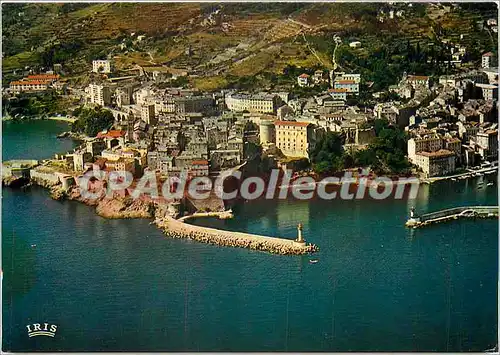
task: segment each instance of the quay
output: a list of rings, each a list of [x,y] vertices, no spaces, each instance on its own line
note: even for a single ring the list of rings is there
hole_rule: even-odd
[[[415,209],[411,208],[410,217],[406,223],[406,227],[416,228],[426,226],[433,224],[452,220],[456,220],[460,218],[498,218],[499,214],[499,206],[465,206],[461,207],[457,207],[434,212],[423,214],[419,216],[415,214]]]
[[[487,167],[476,170],[469,170],[465,172],[457,174],[444,176],[420,179],[422,183],[431,183],[444,180],[471,178],[477,176],[477,174],[486,174],[491,173],[498,172],[499,167],[497,166],[489,166],[491,167]]]
[[[302,255],[318,251],[319,249],[316,245],[306,243],[302,236],[302,226],[300,223],[297,228],[298,232],[298,237],[294,240],[283,238],[263,236],[245,233],[228,231],[191,225],[168,216],[160,218],[156,218],[154,223],[165,232],[167,236],[175,238],[186,238],[210,244],[229,247],[237,247],[268,252],[273,254],[288,255]]]
[[[225,210],[227,211],[223,211],[217,212],[215,211],[211,212],[196,212],[192,214],[179,218],[178,220],[183,222],[189,219],[204,217],[216,217],[220,219],[229,219],[233,218],[234,214],[233,216],[232,210]]]

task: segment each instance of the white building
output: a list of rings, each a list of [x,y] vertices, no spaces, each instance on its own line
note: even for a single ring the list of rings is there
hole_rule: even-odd
[[[422,86],[426,88],[429,88],[429,76],[425,76],[409,75],[407,78],[407,82],[412,85],[413,88],[416,88],[418,86]]]
[[[97,84],[90,84],[85,90],[89,102],[97,105],[104,106],[111,104],[111,90],[108,86]]]
[[[486,84],[477,83],[474,85],[482,90],[483,99],[486,100],[496,100],[498,96],[498,85]]]
[[[493,53],[489,52],[488,52],[482,55],[482,68],[489,68],[492,66],[494,66],[493,59]]]
[[[263,93],[258,94],[231,94],[226,96],[225,101],[227,107],[230,111],[241,112],[246,111],[256,113],[276,113],[276,111],[282,101],[280,97],[276,95],[269,94]]]
[[[298,86],[299,85],[301,87],[305,87],[309,85],[309,75],[305,73],[302,74],[297,77]]]
[[[96,73],[111,73],[111,65],[109,60],[93,60],[92,65],[93,65],[93,69],[92,71]]]
[[[409,139],[407,144],[408,150],[408,158],[411,162],[415,162],[417,153],[425,151],[428,152],[432,152],[437,151],[443,148],[443,140],[437,135],[432,136],[420,138],[413,138]]]

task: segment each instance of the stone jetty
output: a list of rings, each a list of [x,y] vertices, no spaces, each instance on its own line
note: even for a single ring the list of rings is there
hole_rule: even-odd
[[[167,236],[175,238],[186,238],[209,244],[230,247],[237,247],[268,252],[273,254],[288,255],[301,255],[315,252],[320,249],[314,244],[307,244],[300,238],[297,240],[263,236],[237,232],[228,231],[191,225],[167,216],[165,217],[156,217],[155,224],[164,231]]]
[[[499,213],[499,206],[460,206],[462,207],[457,207],[429,213],[418,216],[413,207],[410,212],[410,217],[405,224],[407,227],[416,228],[427,226],[434,224],[453,220],[457,220],[461,218],[476,219],[493,218],[498,219]]]

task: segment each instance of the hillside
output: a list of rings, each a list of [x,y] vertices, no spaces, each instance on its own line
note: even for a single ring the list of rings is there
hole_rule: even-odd
[[[335,47],[333,36],[338,35],[342,40],[338,57],[339,65],[356,70],[364,66],[360,59],[370,57],[382,47],[420,43],[424,45],[441,40],[445,36],[455,40],[465,33],[462,40],[472,47],[471,54],[476,57],[483,51],[496,49],[497,37],[476,28],[476,21],[498,16],[495,4],[478,5],[468,4],[447,9],[442,6],[417,4],[410,7],[406,4],[392,5],[393,10],[402,10],[404,15],[397,18],[380,20],[381,12],[387,14],[392,7],[384,3],[248,3],[244,4],[188,3],[159,3],[37,4],[2,4],[4,82],[16,76],[13,71],[26,67],[50,67],[55,63],[62,63],[67,76],[76,78],[89,71],[92,58],[112,58],[118,70],[133,68],[135,64],[146,66],[164,65],[187,68],[197,77],[191,79],[192,84],[204,89],[215,89],[233,83],[244,85],[251,80],[259,80],[270,85],[277,80],[285,68],[292,66],[299,67],[333,69],[332,54]],[[355,40],[361,41],[364,48],[349,54],[348,43]]]

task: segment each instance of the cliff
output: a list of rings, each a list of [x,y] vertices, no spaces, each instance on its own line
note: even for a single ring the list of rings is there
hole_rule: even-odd
[[[84,203],[89,206],[94,206],[96,209],[96,213],[101,216],[107,218],[153,218],[154,208],[153,203],[141,200],[135,200],[129,197],[125,197],[114,195],[111,197],[103,197],[96,199],[90,199],[83,197],[77,187],[73,187],[67,194],[67,199],[78,201]]]

